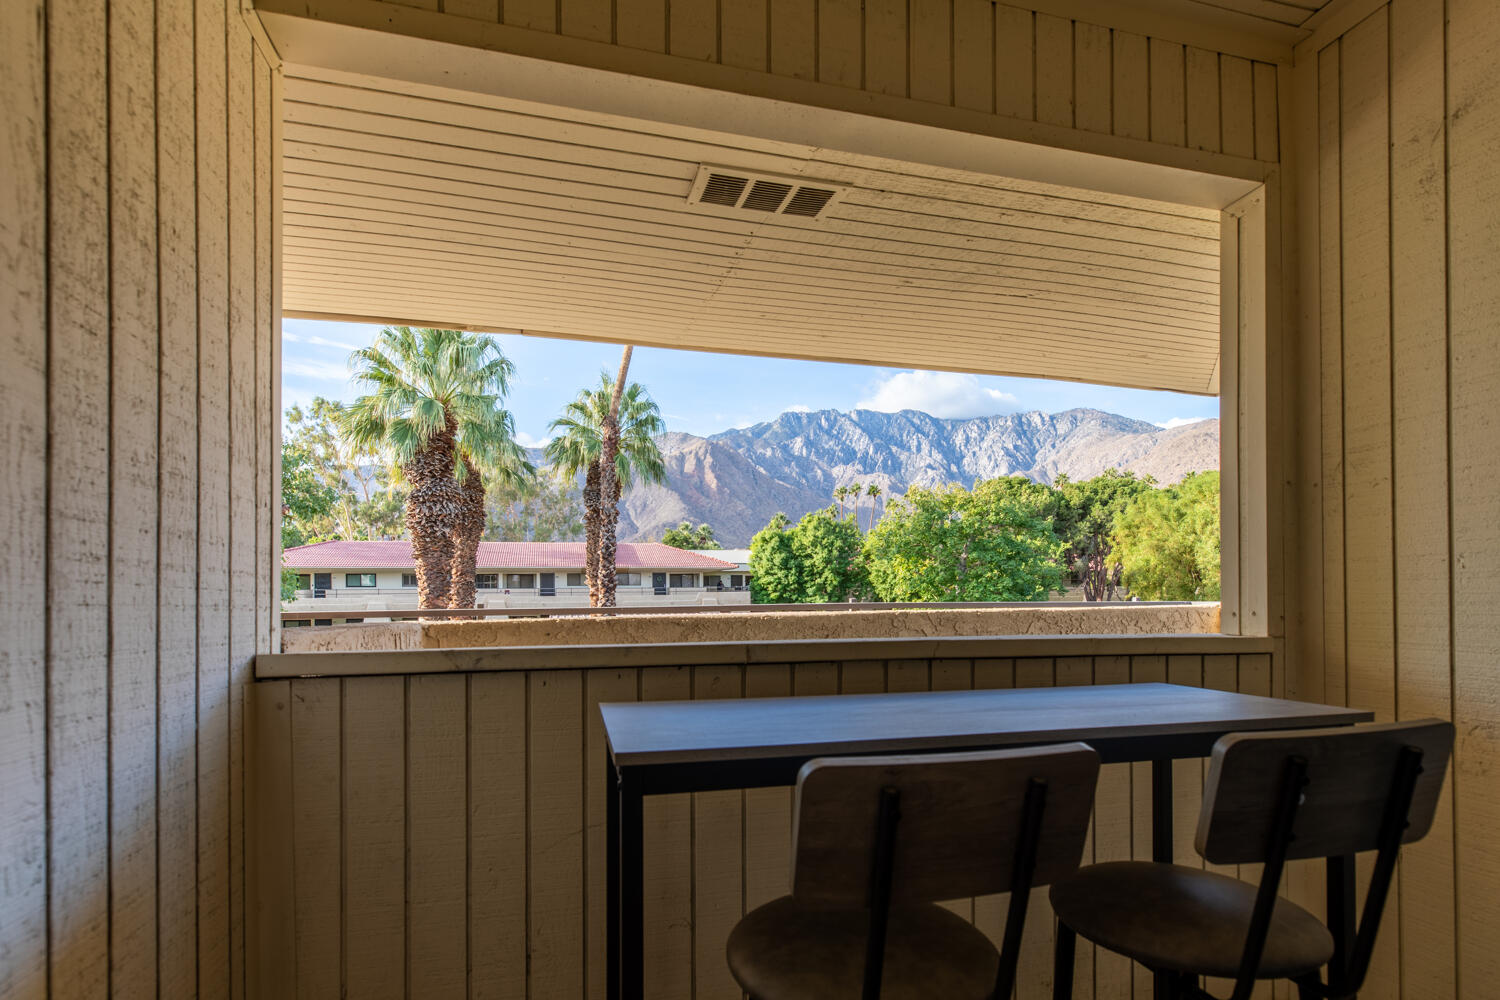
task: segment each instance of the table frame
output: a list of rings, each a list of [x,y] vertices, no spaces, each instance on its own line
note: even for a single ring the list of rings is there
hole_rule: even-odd
[[[643,799],[648,795],[795,785],[800,766],[823,753],[682,762],[646,763],[617,766],[612,746],[605,747],[607,815],[606,819],[607,997],[611,1000],[642,1000],[644,988],[644,818]],[[1152,860],[1170,863],[1173,859],[1173,760],[1208,757],[1219,737],[1242,729],[1229,728],[1219,731],[1097,738],[1077,737],[1095,749],[1103,763],[1148,762],[1152,763]],[[1335,963],[1346,953],[1355,902],[1352,858],[1329,859],[1327,893],[1331,927],[1336,943]],[[1373,713],[1338,709],[1342,716],[1335,722],[1325,716],[1264,728],[1290,729],[1352,724],[1373,719]],[[942,747],[942,752],[972,751],[1045,744],[992,738],[981,745]],[[1159,998],[1170,995],[1166,977],[1157,973],[1154,991]],[[888,748],[862,753],[936,752],[931,746],[902,751]],[[1329,706],[1307,705],[1310,717]]]

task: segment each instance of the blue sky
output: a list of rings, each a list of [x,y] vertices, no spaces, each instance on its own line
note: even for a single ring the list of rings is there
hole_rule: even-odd
[[[1032,410],[1055,412],[1075,407],[1091,407],[1166,426],[1219,415],[1216,398],[1035,379],[967,375],[646,348],[636,348],[630,378],[643,384],[657,401],[670,429],[701,435],[767,421],[790,409],[917,409],[942,417],[963,417]],[[497,334],[502,349],[517,368],[509,403],[521,442],[532,446],[546,440],[549,423],[580,388],[597,380],[600,368],[617,369],[619,345]],[[356,324],[283,319],[283,405],[308,402],[315,395],[349,401],[361,393],[347,378],[349,351],[370,343],[379,327]]]

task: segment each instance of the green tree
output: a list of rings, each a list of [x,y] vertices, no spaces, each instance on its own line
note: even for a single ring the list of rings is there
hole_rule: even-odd
[[[684,549],[695,550],[721,549],[722,547],[716,539],[714,529],[706,522],[695,527],[687,520],[683,520],[676,527],[665,530],[661,540],[663,544]]]
[[[751,595],[753,603],[800,603],[804,592],[798,559],[793,549],[791,535],[786,529],[791,522],[785,513],[777,512],[765,528],[752,537],[750,544]]]
[[[514,368],[491,337],[454,330],[398,326],[382,328],[372,344],[350,356],[354,379],[372,390],[347,408],[338,422],[353,447],[382,455],[410,486],[405,505],[405,523],[411,538],[421,608],[472,607],[475,561],[485,522],[485,477],[524,479],[535,472],[514,440],[512,416],[502,406]]]
[[[912,486],[903,497],[891,499],[879,524],[865,539],[870,579],[878,598],[888,601],[1041,601],[1063,586],[1058,558],[1062,547],[1053,530],[1052,509],[1055,502],[1049,489],[1014,476],[978,482],[971,491],[955,485],[932,489]]]
[[[868,587],[860,532],[852,517],[843,516],[832,506],[808,513],[794,526],[783,512],[775,515],[769,524],[752,538],[750,548],[751,590],[754,603],[821,603],[840,602],[863,595]]]
[[[797,561],[801,594],[799,601],[806,603],[832,603],[861,598],[869,585],[863,552],[863,539],[858,527],[857,516],[839,517],[831,506],[806,514],[790,532],[793,555]]]
[[[342,403],[319,396],[305,406],[293,405],[286,410],[286,440],[304,454],[313,473],[322,484],[334,490],[337,498],[335,504],[321,519],[315,534],[327,538],[355,539],[379,537],[383,532],[373,531],[360,515],[368,512],[365,508],[390,487],[389,469],[376,455],[355,446],[342,431],[345,408]]]
[[[579,540],[583,532],[583,507],[577,490],[573,483],[553,469],[547,469],[528,481],[517,483],[501,481],[490,484],[487,505],[485,540],[542,542]]]
[[[1108,565],[1121,567],[1124,583],[1135,596],[1148,600],[1219,600],[1220,592],[1220,476],[1215,471],[1188,475],[1177,486],[1140,492],[1117,515]]]
[[[597,387],[583,390],[550,425],[559,434],[546,445],[545,456],[560,474],[574,480],[580,474],[584,475],[583,498],[587,579],[592,607],[614,606],[615,576],[615,535],[619,498],[637,481],[656,483],[665,482],[665,466],[655,438],[666,430],[656,403],[639,383],[630,383],[619,393],[614,392],[616,381],[603,371]],[[605,430],[612,411],[615,415],[615,451],[605,476]],[[629,360],[622,364],[622,375]]]
[[[1064,475],[1058,477],[1054,484],[1059,500],[1056,530],[1067,546],[1064,556],[1067,567],[1083,584],[1086,601],[1116,600],[1121,582],[1121,568],[1118,563],[1110,564],[1115,520],[1133,498],[1154,488],[1153,480],[1111,469],[1091,479],[1075,482]]]
[[[284,550],[305,544],[309,539],[307,524],[321,518],[326,518],[337,502],[337,492],[322,481],[310,456],[305,450],[295,445],[284,443],[282,447],[282,508],[281,543]],[[281,600],[287,601],[295,599],[297,579],[296,571],[282,568],[280,580]]]

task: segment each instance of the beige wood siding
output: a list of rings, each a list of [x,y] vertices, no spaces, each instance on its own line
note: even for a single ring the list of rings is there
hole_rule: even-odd
[[[601,701],[688,699],[1162,681],[1270,695],[1276,687],[1271,653],[978,659],[917,659],[587,668],[261,681],[250,688],[258,761],[251,838],[265,846],[260,914],[268,930],[256,959],[262,996],[458,996],[562,999],[604,996],[604,741],[596,707]],[[723,958],[724,939],[745,910],[789,890],[790,789],[769,788],[649,797],[645,805],[646,995],[657,998],[739,998]],[[1150,856],[1150,765],[1117,764],[1104,767],[1085,862]],[[1149,987],[1119,958],[1080,947],[1077,997],[1150,997]],[[1046,996],[1051,980],[1051,913],[1040,889],[1028,921],[1018,996]],[[1182,862],[1202,865],[1190,847],[1204,770],[1197,760],[1178,762],[1177,842]],[[954,910],[998,939],[1004,925],[1005,896],[952,903]]]
[[[560,0],[556,3],[452,4],[418,13],[401,0],[332,0],[313,6],[299,0],[256,0],[262,10],[418,34],[430,30],[469,44],[533,50],[526,33],[540,33],[668,56],[668,60],[642,60],[623,54],[636,74],[676,78],[672,63],[705,63],[927,105],[964,109],[1091,134],[1144,138],[1175,146],[1220,151],[1218,121],[1232,125],[1225,154],[1264,161],[1277,161],[1277,79],[1268,53],[1290,56],[1283,44],[1253,44],[1257,23],[1280,26],[1290,21],[1245,17],[1210,26],[1216,35],[1248,42],[1258,58],[1183,45],[1184,31],[1150,38],[1151,17],[1140,31],[1130,31],[1130,12],[1118,13],[1108,3],[1082,5],[1096,20],[986,0],[923,0],[919,3],[833,0],[779,0],[717,4],[659,0]],[[613,58],[590,46],[544,56],[603,66]],[[523,31],[479,36],[452,27],[459,16]],[[714,85],[733,91],[754,87],[741,73],[723,73]],[[1257,121],[1257,110],[1272,127],[1266,134],[1232,132],[1237,123]],[[1209,5],[1187,2],[1187,15],[1216,14]],[[1266,4],[1279,13],[1315,5]],[[1210,132],[1188,134],[1188,116]],[[881,114],[887,103],[870,101],[866,113]],[[1184,77],[1184,52],[1191,53],[1192,72]],[[1118,103],[1134,110],[1118,114]]]
[[[1500,185],[1500,75],[1492,56],[1500,42],[1500,10],[1490,3],[1397,0],[1365,6],[1364,19],[1298,50],[1295,124],[1301,355],[1298,513],[1303,603],[1294,641],[1299,665],[1287,681],[1300,697],[1373,707],[1381,718],[1452,717],[1459,732],[1448,798],[1429,837],[1403,854],[1400,882],[1381,931],[1377,961],[1364,997],[1484,997],[1500,979],[1500,958],[1492,945],[1500,933],[1500,857],[1495,762],[1500,751],[1499,588],[1489,569],[1500,557],[1494,469],[1500,461],[1493,396],[1500,383],[1495,192]],[[1321,879],[1294,879],[1305,899],[1316,899]]]
[[[0,407],[3,411],[0,589],[6,603],[0,677],[0,996],[231,996],[246,995],[243,709],[250,662],[271,644],[273,421],[270,155],[272,67],[256,46],[237,5],[215,0],[19,0],[0,5],[0,74],[6,95],[0,114]]]

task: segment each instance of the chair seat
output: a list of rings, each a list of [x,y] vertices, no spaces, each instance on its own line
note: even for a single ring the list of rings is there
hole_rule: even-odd
[[[1050,898],[1057,917],[1087,939],[1153,969],[1222,977],[1236,976],[1257,894],[1257,886],[1205,870],[1152,862],[1114,862],[1084,868],[1051,886]],[[1329,930],[1313,915],[1285,899],[1277,899],[1257,978],[1286,978],[1323,967],[1333,955],[1334,943]]]
[[[730,933],[727,946],[728,963],[736,980],[754,1000],[855,1000],[861,996],[869,910],[807,904],[785,895],[747,914]],[[999,955],[986,937],[961,918],[934,904],[892,908],[888,930],[881,994],[882,1000],[928,1000],[937,996],[954,1000],[984,1000],[992,995]]]

